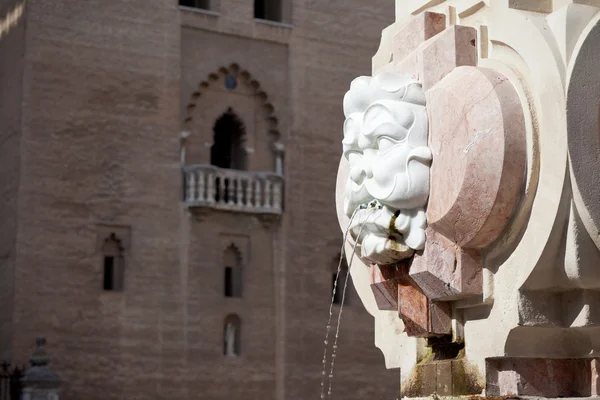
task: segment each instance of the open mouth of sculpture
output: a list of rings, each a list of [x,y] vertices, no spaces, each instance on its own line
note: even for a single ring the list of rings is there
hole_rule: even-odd
[[[349,228],[353,239],[360,244],[360,257],[370,263],[382,265],[392,264],[400,260],[410,258],[423,245],[425,238],[425,214],[423,210],[397,210],[393,213],[390,208],[383,205],[376,200],[360,205],[353,214]]]

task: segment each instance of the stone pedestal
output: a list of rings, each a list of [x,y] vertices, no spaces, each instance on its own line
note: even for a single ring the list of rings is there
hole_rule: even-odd
[[[44,347],[46,342],[44,338],[38,338],[36,342],[37,348],[29,360],[30,366],[26,371],[21,381],[23,385],[22,396],[22,400],[59,400],[59,392],[61,381],[57,375],[50,369],[49,364],[50,359],[46,353]]]

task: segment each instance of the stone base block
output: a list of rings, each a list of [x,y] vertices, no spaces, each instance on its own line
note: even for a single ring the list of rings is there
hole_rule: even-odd
[[[451,396],[478,395],[482,393],[483,387],[480,378],[472,367],[468,365],[467,361],[463,359],[457,360],[446,360],[429,362],[416,366],[414,373],[408,382],[403,385],[402,390],[402,396],[411,397],[421,397],[434,395],[441,396]]]
[[[551,397],[583,397],[598,396],[599,382],[598,368],[600,359],[595,358],[583,359],[556,359],[534,358],[504,358],[486,358],[486,396],[528,396]]]
[[[437,302],[433,302],[408,275],[400,275],[398,283],[398,310],[401,318],[405,325],[405,330],[409,337],[427,337],[451,334],[452,317],[451,316],[451,307],[449,303]]]
[[[410,270],[410,276],[432,301],[447,301],[460,299],[482,294],[482,270],[480,252],[476,250],[462,249],[443,236],[428,227],[427,234],[428,239],[422,254],[415,255]]]

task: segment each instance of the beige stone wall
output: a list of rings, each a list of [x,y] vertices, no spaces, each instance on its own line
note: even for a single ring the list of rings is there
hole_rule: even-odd
[[[190,253],[187,284],[187,350],[186,361],[188,369],[186,376],[190,393],[202,393],[202,397],[220,399],[245,396],[261,398],[272,398],[275,386],[275,344],[276,319],[274,299],[276,282],[273,275],[273,256],[272,245],[276,230],[263,219],[249,215],[237,215],[225,212],[216,212],[203,216],[190,214]],[[231,245],[235,245],[241,254],[243,279],[242,298],[224,298],[224,252]],[[238,315],[241,320],[241,356],[236,358],[223,357],[224,319],[231,314]]]
[[[128,1],[94,2],[40,0],[28,3],[21,169],[18,242],[13,341],[14,361],[23,363],[29,354],[36,335],[46,335],[51,346],[56,370],[67,382],[64,399],[151,398],[163,390],[161,385],[176,376],[182,359],[179,260],[179,226],[180,174],[178,162],[179,94],[179,12],[175,3],[155,1],[138,8]],[[125,293],[104,293],[97,244],[98,224],[119,225],[132,232],[126,261]]]
[[[122,0],[91,3],[72,0],[30,2],[27,19],[22,145],[15,306],[3,301],[1,306],[14,311],[14,331],[3,325],[2,334],[12,336],[13,359],[22,363],[31,352],[35,336],[46,335],[56,371],[66,382],[63,399],[221,399],[241,397],[308,400],[319,395],[325,326],[330,298],[331,268],[340,245],[333,195],[343,119],[340,101],[352,78],[370,72],[370,57],[375,53],[382,28],[393,21],[393,3],[382,0],[369,4],[359,1],[293,2],[293,27],[266,24],[252,20],[251,1],[220,0],[219,16],[177,9],[176,2],[150,1],[141,6]],[[273,170],[269,133],[274,123],[261,120],[266,103],[273,107],[277,131],[286,146],[286,208],[282,222],[223,212],[189,212],[181,203],[179,130],[186,128],[185,118],[191,118],[190,162],[208,163],[214,117],[231,106],[240,112],[255,144],[251,170]],[[336,396],[355,399],[377,396],[392,399],[398,392],[398,371],[385,371],[379,351],[372,347],[373,321],[352,294],[344,313],[333,389]],[[125,242],[126,268],[124,293],[103,293],[100,242],[112,231]],[[245,253],[244,299],[224,299],[222,253],[232,241]],[[222,89],[222,81],[210,81],[189,113],[187,107],[203,80],[234,63],[251,75],[269,100],[260,98],[243,85],[234,94]],[[223,320],[231,312],[242,317],[242,358],[223,358]]]
[[[17,1],[5,1],[0,6],[0,80],[0,190],[2,194],[0,202],[0,267],[0,359],[10,358],[11,354],[10,343],[12,331],[14,296],[14,270],[16,259],[17,207],[19,174],[19,153],[21,137],[21,109],[23,73],[23,58],[25,47],[24,34],[25,36],[24,19],[21,15],[11,26],[4,25],[10,15],[20,15],[17,11],[21,3]]]

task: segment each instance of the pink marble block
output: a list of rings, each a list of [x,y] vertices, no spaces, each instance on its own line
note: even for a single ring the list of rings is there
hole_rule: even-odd
[[[486,396],[529,396],[552,397],[582,397],[597,396],[597,386],[598,376],[597,369],[598,359],[561,359],[539,358],[516,358],[500,357],[486,359]]]
[[[371,287],[379,310],[396,310],[398,307],[398,267],[394,265],[381,267],[377,265],[372,265],[370,269],[371,281]]]
[[[512,84],[506,77],[495,71],[474,67],[458,67],[426,93],[430,125],[429,144],[433,154],[433,162],[431,168],[430,194],[427,216],[429,226],[463,248],[484,248],[500,236],[511,216],[520,196],[526,168],[526,145],[524,117],[521,102]]]
[[[438,34],[445,30],[446,22],[446,18],[444,14],[425,12],[415,17],[398,31],[393,38],[393,60],[399,62],[405,59],[423,43]]]
[[[403,279],[398,286],[398,309],[399,315],[404,324],[404,330],[409,337],[427,337],[429,328],[429,318],[430,314],[429,307],[429,300],[419,288],[411,282]]]
[[[412,279],[408,274],[408,265],[404,265],[399,269],[398,282],[398,312],[405,325],[405,331],[409,337],[428,337],[449,334],[451,333],[451,308],[449,303],[433,302]]]
[[[457,67],[464,66],[473,66],[477,65],[477,49],[476,45],[477,33],[474,28],[462,26],[453,25],[427,42],[423,47],[419,55],[418,63],[423,69],[421,73],[421,79],[424,91],[429,90]],[[430,109],[429,103],[427,108]]]
[[[442,235],[428,227],[427,232],[427,240],[423,253],[415,255],[411,265],[409,274],[411,278],[432,301],[451,301],[482,294],[482,269],[479,251],[462,249]]]

